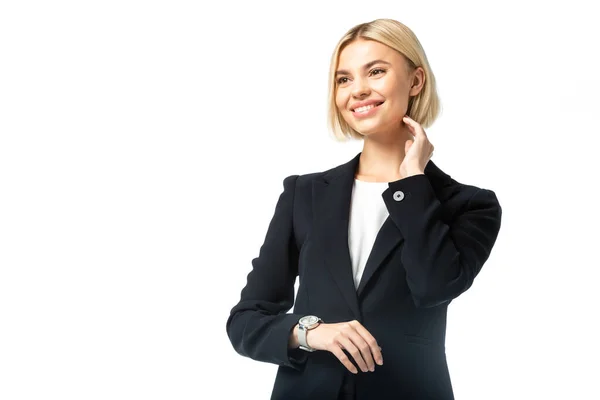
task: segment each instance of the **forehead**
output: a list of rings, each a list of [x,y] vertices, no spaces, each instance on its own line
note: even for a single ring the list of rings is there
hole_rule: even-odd
[[[378,59],[387,61],[393,64],[401,62],[401,58],[398,52],[388,46],[376,41],[359,39],[347,45],[340,53],[338,64],[340,68],[360,67],[367,62]]]

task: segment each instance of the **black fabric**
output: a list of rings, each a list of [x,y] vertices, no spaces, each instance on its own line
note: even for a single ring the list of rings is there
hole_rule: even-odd
[[[239,301],[231,310],[226,326],[230,341],[238,353],[250,358],[279,365],[272,393],[271,400],[315,399],[336,400],[344,384],[347,370],[331,352],[320,350],[309,354],[287,349],[290,333],[302,315],[315,315],[330,323],[358,320],[375,338],[383,352],[383,366],[376,365],[374,372],[359,372],[355,377],[355,400],[389,399],[454,400],[445,351],[445,339],[447,308],[451,301],[469,288],[490,254],[500,229],[502,211],[494,191],[456,182],[429,160],[423,174],[414,175],[389,183],[382,196],[390,215],[382,225],[368,258],[358,289],[354,285],[348,242],[349,214],[353,185],[359,162],[360,152],[350,161],[324,172],[287,176],[283,182],[283,188],[258,256],[254,259]],[[233,209],[230,234],[232,251],[242,238],[235,235],[235,227],[249,211],[244,202],[238,202],[238,209]],[[298,276],[300,280],[295,300],[295,283]]]
[[[355,377],[351,373],[347,372],[345,375],[338,397],[338,400],[356,400],[355,387]]]

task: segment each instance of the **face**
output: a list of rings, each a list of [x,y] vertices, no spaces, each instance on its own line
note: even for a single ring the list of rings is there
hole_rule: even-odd
[[[353,128],[364,135],[381,134],[392,134],[400,132],[403,123],[402,119],[407,113],[409,98],[419,93],[423,84],[424,70],[420,67],[414,70],[409,71],[407,62],[400,53],[385,45],[375,41],[359,39],[346,46],[340,54],[336,77],[336,89],[335,98],[338,109],[346,122]],[[370,104],[365,108],[360,108],[360,102]]]

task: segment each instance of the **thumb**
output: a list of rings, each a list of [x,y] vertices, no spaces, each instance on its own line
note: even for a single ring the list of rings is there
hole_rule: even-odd
[[[413,140],[407,140],[405,143],[405,154],[408,153],[408,152],[410,148],[414,142]]]

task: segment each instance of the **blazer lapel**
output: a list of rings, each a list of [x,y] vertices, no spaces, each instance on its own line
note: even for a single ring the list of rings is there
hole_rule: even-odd
[[[383,265],[385,260],[404,240],[404,237],[389,215],[382,225],[377,235],[370,254],[367,260],[356,295],[360,298],[368,284],[379,268]],[[425,167],[424,172],[435,191],[440,192],[442,188],[451,183],[452,181],[450,176],[439,169],[433,161],[429,160]]]
[[[348,243],[348,233],[350,209],[350,205],[355,173],[360,153],[350,161],[328,171],[323,175],[321,180],[317,179],[313,182],[313,197],[314,223],[313,230],[317,233],[323,254],[324,262],[356,319],[361,319],[360,310],[352,273],[352,267]]]
[[[393,222],[389,215],[382,225],[377,235],[373,246],[366,263],[357,291],[357,296],[361,296],[367,284],[382,264],[387,257],[404,239],[400,231]]]
[[[351,260],[348,241],[348,233],[352,191],[361,153],[358,153],[353,159],[325,172],[321,179],[316,179],[313,183],[314,232],[318,233],[318,240],[322,245],[324,261],[338,287],[355,317],[360,318],[359,298],[364,292],[369,282],[391,252],[402,243],[404,237],[389,216],[384,222],[377,236],[367,262],[357,290],[354,285]],[[433,186],[443,185],[450,182],[450,176],[445,174],[430,160],[426,166],[425,172]]]

